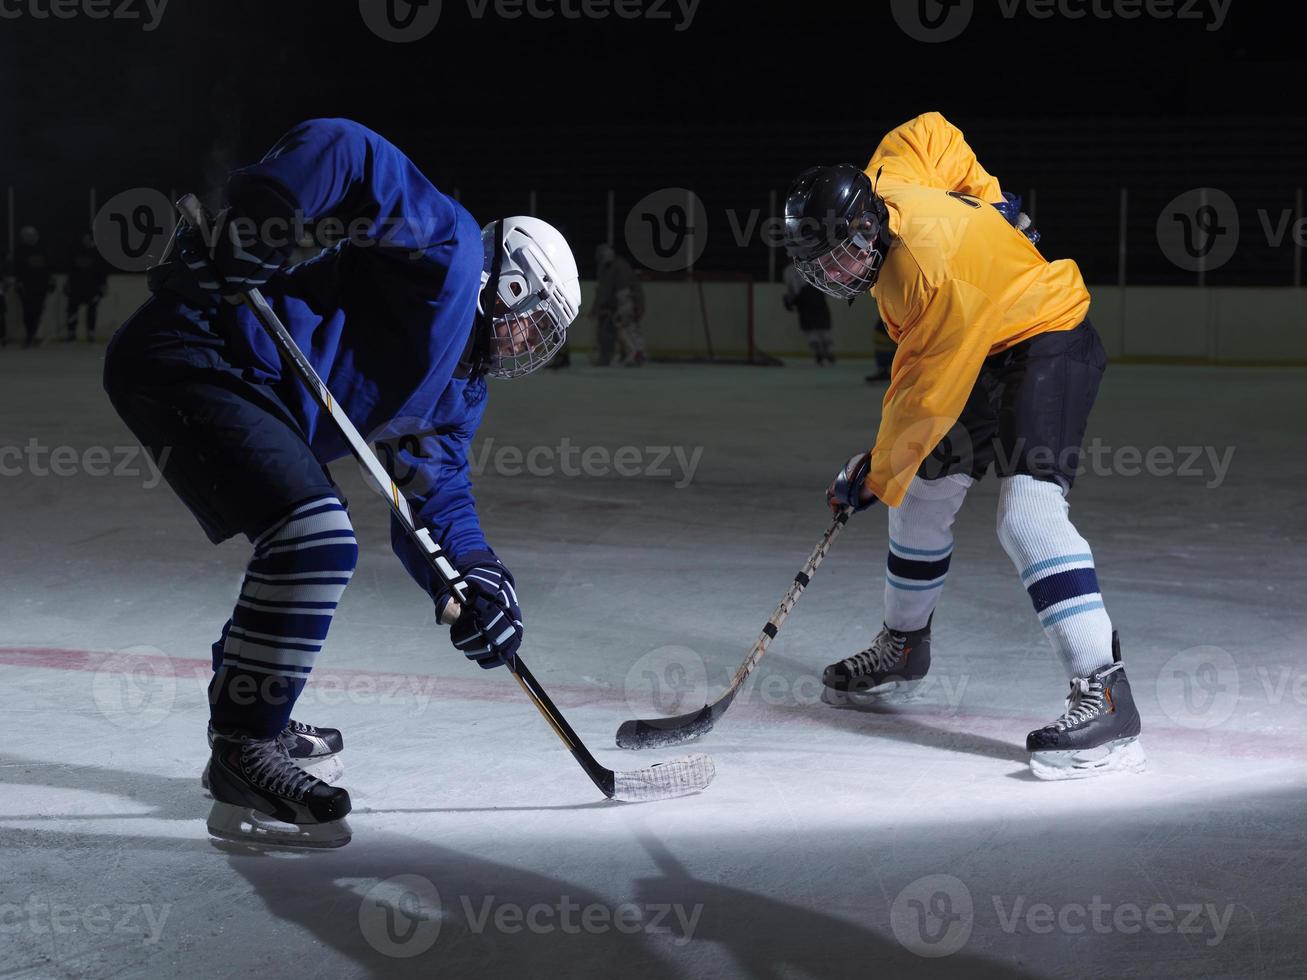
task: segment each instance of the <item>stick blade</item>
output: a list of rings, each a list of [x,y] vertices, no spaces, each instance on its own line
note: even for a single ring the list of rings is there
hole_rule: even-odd
[[[616,737],[617,747],[634,750],[671,747],[692,741],[710,732],[733,699],[733,695],[729,695],[696,711],[677,716],[657,719],[632,720],[625,722],[619,727]]]
[[[672,798],[689,795],[702,791],[712,782],[716,773],[712,758],[702,753],[696,753],[655,765],[645,769],[614,773],[613,799],[628,802],[642,802]]]

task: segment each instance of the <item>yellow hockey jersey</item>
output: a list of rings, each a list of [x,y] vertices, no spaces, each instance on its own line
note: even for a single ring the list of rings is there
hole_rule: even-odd
[[[999,181],[983,169],[960,131],[939,114],[931,111],[889,132],[865,168],[888,207],[892,243],[872,292],[891,337],[898,343],[866,485],[889,507],[900,504],[917,469],[959,417],[985,358],[1041,333],[1072,329],[1085,319],[1090,298],[1077,265],[1069,259],[1050,262],[991,204],[1003,200]]]

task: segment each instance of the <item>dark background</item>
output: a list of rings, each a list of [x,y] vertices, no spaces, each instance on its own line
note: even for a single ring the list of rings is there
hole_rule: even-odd
[[[976,0],[971,25],[954,41],[924,44],[899,29],[886,2],[769,4],[702,0],[690,28],[677,32],[673,20],[473,19],[464,0],[447,0],[433,34],[413,44],[386,43],[366,28],[356,0],[171,0],[156,31],[145,33],[140,20],[37,19],[26,5],[49,0],[5,0],[23,15],[0,20],[0,185],[14,187],[18,224],[37,224],[54,252],[85,228],[91,187],[101,202],[127,187],[215,188],[228,168],[257,158],[293,120],[318,115],[346,115],[366,123],[402,146],[441,188],[455,189],[479,219],[526,210],[529,190],[537,191],[538,213],[567,231],[587,273],[594,245],[605,236],[606,191],[616,191],[618,229],[634,201],[659,187],[688,186],[705,200],[712,232],[700,268],[767,273],[767,248],[757,238],[741,248],[729,232],[726,209],[766,211],[769,191],[781,192],[798,169],[817,162],[864,162],[885,130],[922,111],[937,108],[963,129],[984,165],[1012,191],[1037,190],[1036,215],[1046,255],[1075,257],[1092,283],[1117,281],[1120,187],[1130,188],[1129,280],[1141,283],[1192,283],[1160,253],[1154,229],[1164,203],[1192,187],[1213,186],[1234,196],[1244,227],[1259,228],[1259,208],[1278,216],[1307,181],[1307,122],[1300,99],[1307,76],[1291,6],[1234,0],[1219,31],[1204,20],[1018,14],[1005,18],[999,0]],[[1289,285],[1293,244],[1267,245],[1260,235],[1207,280],[1212,285]]]

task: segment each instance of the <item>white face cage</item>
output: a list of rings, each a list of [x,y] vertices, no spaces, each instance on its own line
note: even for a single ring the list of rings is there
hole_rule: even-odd
[[[795,261],[795,268],[806,282],[828,295],[840,299],[851,300],[871,289],[876,282],[884,256],[875,241],[859,233],[827,252],[815,258]]]
[[[498,379],[511,379],[529,374],[543,367],[564,345],[568,328],[579,313],[579,308],[567,294],[563,283],[557,282],[537,246],[529,240],[519,244],[509,239],[504,246],[511,251],[511,261],[504,262],[491,319],[493,337],[488,375]]]

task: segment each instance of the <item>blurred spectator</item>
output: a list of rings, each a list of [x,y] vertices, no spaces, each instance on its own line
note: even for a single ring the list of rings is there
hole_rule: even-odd
[[[81,242],[70,261],[65,289],[67,299],[66,342],[75,341],[81,307],[86,306],[86,334],[88,343],[93,342],[97,321],[97,307],[106,290],[108,268],[94,244],[93,236],[88,233],[82,236]]]
[[[615,348],[620,341],[623,350],[622,359],[626,366],[639,367],[645,360],[644,339],[640,324],[644,311],[644,297],[642,285],[629,262],[617,255],[612,245],[604,244],[598,247],[596,254],[598,268],[595,297],[589,316],[597,321],[597,364],[605,366],[611,363]]]
[[[891,367],[896,347],[890,338],[886,327],[881,318],[877,316],[873,327],[874,335],[874,350],[877,372],[864,378],[867,383],[877,383],[890,380]]]
[[[787,264],[784,271],[784,281],[786,288],[783,299],[786,309],[798,314],[800,328],[804,335],[818,365],[834,364],[831,324],[831,318],[825,294],[805,281],[792,264]]]
[[[13,275],[22,309],[25,331],[24,347],[29,348],[37,345],[37,335],[47,296],[55,290],[51,269],[46,253],[41,247],[38,230],[31,226],[24,226],[19,233],[19,239],[13,259]]]

